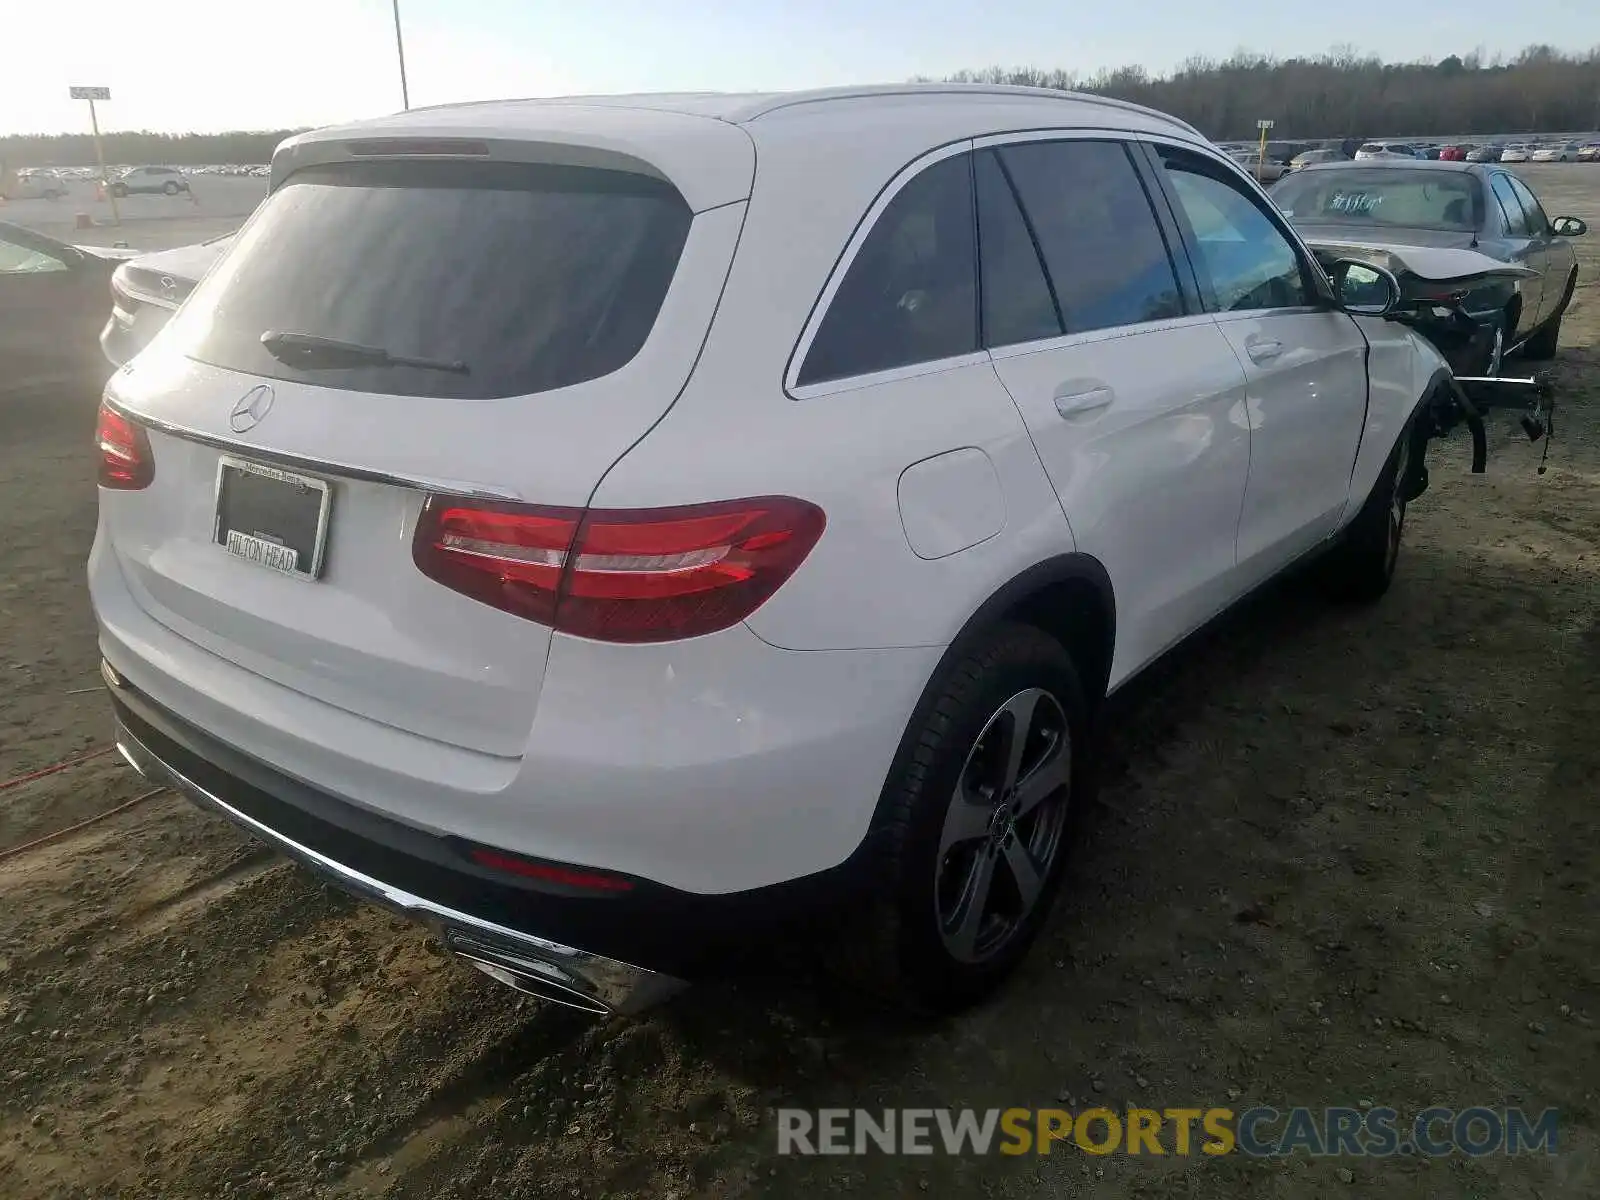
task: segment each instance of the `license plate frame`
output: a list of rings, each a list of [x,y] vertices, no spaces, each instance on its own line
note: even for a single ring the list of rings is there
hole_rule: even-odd
[[[328,481],[233,455],[221,455],[218,460],[213,507],[213,542],[226,552],[256,566],[308,582],[317,581],[323,573],[333,491]],[[241,498],[230,492],[230,472],[253,478],[244,487],[258,489],[268,480],[275,504],[289,509],[290,523],[301,527],[290,532],[255,523],[257,518],[236,511]],[[294,490],[289,492],[272,489],[272,485]],[[315,503],[314,518],[309,504]]]

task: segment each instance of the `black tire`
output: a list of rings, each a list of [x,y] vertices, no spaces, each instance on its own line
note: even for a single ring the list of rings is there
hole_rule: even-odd
[[[1569,276],[1563,297],[1555,312],[1523,346],[1523,355],[1531,360],[1544,361],[1553,358],[1557,351],[1562,320],[1575,292],[1577,274],[1575,269]]]
[[[1005,623],[986,633],[949,668],[917,710],[884,789],[879,815],[882,853],[870,904],[845,927],[836,964],[851,981],[897,1007],[920,1013],[948,1012],[973,1004],[997,987],[1023,959],[1047,917],[1061,880],[1078,815],[1089,800],[1092,778],[1089,712],[1075,664],[1062,644],[1032,626]],[[1022,787],[987,796],[978,780],[990,765],[1002,768],[1012,749],[1005,738],[1026,706],[1031,724],[1020,755]],[[1019,852],[1035,872],[1028,886],[1015,865]],[[975,882],[988,861],[988,885]]]
[[[1389,590],[1397,565],[1407,505],[1402,486],[1412,454],[1421,452],[1414,443],[1412,422],[1406,424],[1384,467],[1357,516],[1341,534],[1338,544],[1328,553],[1320,565],[1325,589],[1338,600],[1357,603],[1373,603]]]
[[[163,185],[163,192],[169,196],[174,196],[178,194],[179,188],[175,182],[169,181]]]

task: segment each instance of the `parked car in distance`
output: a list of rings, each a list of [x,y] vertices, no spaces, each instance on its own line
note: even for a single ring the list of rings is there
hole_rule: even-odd
[[[200,280],[231,243],[235,235],[231,233],[198,244],[142,255],[118,265],[110,280],[112,307],[99,337],[102,350],[113,366],[120,366],[134,357],[158,333]]]
[[[1588,231],[1584,221],[1569,216],[1550,221],[1528,185],[1511,172],[1480,164],[1380,162],[1310,167],[1278,183],[1270,194],[1308,242],[1318,246],[1419,247],[1441,250],[1466,250],[1533,271],[1534,277],[1515,280],[1495,278],[1467,290],[1461,306],[1493,331],[1483,344],[1483,362],[1460,364],[1458,373],[1497,373],[1506,354],[1519,349],[1532,359],[1548,359],[1555,354],[1562,320],[1576,287],[1577,259],[1568,238]],[[1438,292],[1434,282],[1417,281],[1407,296],[1413,300]]]
[[[1530,145],[1521,143],[1507,144],[1502,151],[1499,161],[1503,163],[1522,163],[1530,161],[1533,149]]]
[[[1282,177],[1288,169],[1282,162],[1276,160],[1269,155],[1265,159],[1261,157],[1259,148],[1234,150],[1230,155],[1235,162],[1262,183],[1270,183]]]
[[[1145,108],[1057,91],[940,83],[770,94],[490,102],[419,110],[289,138],[273,160],[275,188],[155,342],[109,383],[100,415],[100,515],[88,573],[120,748],[135,765],[355,892],[433,924],[451,953],[526,992],[596,1011],[632,1010],[803,916],[832,913],[830,959],[852,961],[877,992],[918,1010],[960,1008],[994,989],[1028,952],[1062,880],[1074,806],[1089,804],[1095,717],[1105,698],[1236,600],[1316,553],[1345,597],[1376,600],[1393,578],[1407,505],[1424,486],[1418,413],[1448,386],[1447,368],[1425,340],[1383,316],[1396,294],[1353,308],[1250,176],[1189,125]]]
[[[1576,161],[1583,144],[1577,141],[1568,141],[1539,147],[1530,156],[1531,162],[1563,162]]]
[[[1398,143],[1370,142],[1362,145],[1353,156],[1356,161],[1367,161],[1389,159],[1415,160],[1417,156],[1408,144]]]
[[[66,181],[56,171],[45,169],[25,169],[16,172],[15,177],[7,185],[4,192],[4,199],[11,200],[43,199],[52,201],[67,196],[69,188]]]
[[[1584,162],[1595,162],[1600,161],[1600,141],[1591,141],[1582,145],[1577,154],[1577,161]]]
[[[1466,152],[1464,161],[1475,163],[1490,163],[1500,161],[1504,147],[1493,143],[1479,146]]]
[[[1470,144],[1452,144],[1441,147],[1437,158],[1442,161],[1466,161],[1468,154],[1477,147]]]
[[[132,251],[73,246],[8,222],[0,222],[0,398],[64,384],[83,386],[96,393],[106,373],[95,347],[95,336],[103,319],[107,288],[114,269]]]
[[[1324,148],[1304,151],[1290,160],[1288,166],[1291,171],[1300,169],[1314,163],[1338,162],[1349,161],[1348,157],[1340,150]]]
[[[175,168],[159,166],[134,167],[111,182],[110,191],[114,196],[123,197],[132,194],[145,194],[156,193],[172,195],[190,192],[189,183],[182,173]]]

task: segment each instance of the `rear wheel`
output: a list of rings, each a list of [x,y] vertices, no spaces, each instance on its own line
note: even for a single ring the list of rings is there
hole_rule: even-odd
[[[1562,299],[1555,312],[1524,346],[1523,352],[1526,357],[1535,360],[1547,360],[1554,357],[1557,351],[1562,320],[1574,294],[1576,282],[1576,270],[1569,276]]]
[[[973,1003],[993,989],[1020,963],[1047,916],[1061,877],[1076,813],[1087,799],[1089,758],[1087,709],[1073,659],[1059,642],[1031,626],[1005,623],[990,633],[949,672],[908,738],[884,792],[886,865],[871,911],[847,932],[842,963],[850,977],[884,999],[919,1012],[949,1011]]]

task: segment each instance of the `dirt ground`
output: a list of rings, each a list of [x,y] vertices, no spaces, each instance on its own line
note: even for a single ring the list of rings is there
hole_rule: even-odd
[[[1541,451],[1498,423],[1487,476],[1471,477],[1464,437],[1432,448],[1433,488],[1412,510],[1397,585],[1375,610],[1342,611],[1293,580],[1262,595],[1117,700],[1107,780],[1047,935],[1013,985],[982,1010],[940,1024],[893,1022],[805,977],[769,975],[693,991],[643,1019],[606,1021],[538,1006],[446,960],[413,927],[336,895],[225,825],[167,794],[0,863],[0,1195],[11,1197],[807,1197],[822,1194],[1032,1197],[1600,1196],[1600,938],[1595,879],[1600,876],[1600,336],[1600,167],[1527,171],[1552,211],[1590,218],[1579,289],[1556,365],[1561,403],[1547,475],[1535,474]],[[1387,1104],[1407,1114],[1433,1103],[1561,1109],[1559,1155],[1431,1161],[1094,1158],[1060,1147],[1050,1158],[778,1158],[774,1108],[1079,1104],[1089,1097],[1113,1105]],[[82,571],[94,524],[89,396],[0,409],[0,781],[109,744]],[[60,830],[147,790],[112,754],[0,794],[0,848]]]

